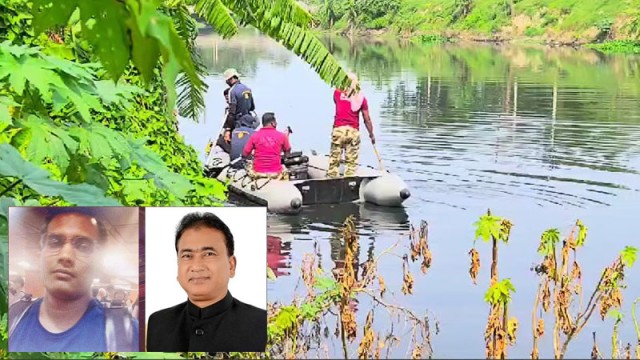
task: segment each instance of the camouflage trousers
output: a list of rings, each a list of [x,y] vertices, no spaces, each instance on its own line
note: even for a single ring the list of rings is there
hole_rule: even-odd
[[[345,153],[345,169],[344,176],[346,177],[355,175],[360,147],[360,134],[358,130],[349,126],[341,126],[333,129],[332,134],[329,167],[327,171],[327,177],[333,178],[338,177],[340,161],[343,149]]]
[[[262,178],[268,178],[276,180],[289,180],[288,174],[284,165],[281,172],[277,173],[264,173],[256,172],[253,168],[253,161],[247,161],[246,170],[249,177],[254,180]]]

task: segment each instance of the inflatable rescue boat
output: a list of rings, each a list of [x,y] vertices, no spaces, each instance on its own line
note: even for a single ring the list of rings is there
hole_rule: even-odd
[[[251,179],[244,168],[235,168],[229,161],[229,155],[217,146],[211,149],[205,164],[205,174],[228,184],[229,190],[267,208],[270,212],[280,214],[299,214],[305,206],[320,204],[331,204],[353,202],[361,202],[384,206],[397,207],[410,197],[411,193],[404,181],[397,175],[368,166],[359,165],[353,177],[326,178],[330,158],[326,155],[319,155],[312,151],[309,155],[299,151],[291,153],[283,162],[289,173],[289,180],[259,179]],[[344,164],[340,165],[340,173],[344,173]]]

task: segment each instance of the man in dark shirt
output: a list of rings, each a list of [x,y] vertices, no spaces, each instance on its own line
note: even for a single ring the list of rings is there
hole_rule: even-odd
[[[71,208],[51,208],[51,214],[45,222],[40,239],[40,254],[41,268],[45,291],[42,297],[34,301],[23,299],[13,304],[9,309],[9,339],[8,350],[12,352],[95,352],[118,351],[139,351],[138,342],[138,321],[125,314],[120,314],[105,308],[99,301],[91,296],[91,283],[98,273],[101,247],[107,242],[107,231],[103,224],[83,208],[73,207]],[[115,329],[114,323],[123,324],[122,328]]]
[[[184,216],[178,226],[175,238],[175,244],[178,260],[178,281],[187,294],[187,301],[172,307],[155,312],[148,318],[147,351],[152,352],[264,352],[266,348],[267,332],[267,311],[236,300],[228,290],[229,279],[235,276],[236,260],[234,253],[234,241],[232,233],[226,224],[213,213],[191,213]]]
[[[240,74],[234,69],[228,69],[223,73],[226,83],[230,86],[229,97],[229,110],[224,125],[225,132],[224,135],[224,139],[227,143],[231,143],[231,135],[234,128],[239,127],[241,122],[247,123],[255,125],[254,128],[257,127],[257,120],[250,112],[255,111],[255,104],[251,89],[247,86],[239,81]]]

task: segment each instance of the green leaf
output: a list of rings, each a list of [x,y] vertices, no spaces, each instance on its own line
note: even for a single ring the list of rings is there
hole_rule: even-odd
[[[76,8],[79,0],[33,0],[32,11],[33,18],[32,23],[36,35],[52,28],[53,27],[66,25],[71,15]]]
[[[87,184],[93,185],[106,192],[109,188],[109,182],[105,174],[105,168],[96,162],[94,159],[84,155],[80,155],[76,154],[71,160],[70,165],[67,170],[66,174],[68,181],[75,183],[87,182]]]
[[[0,197],[0,216],[7,218],[9,213],[8,211],[10,206],[18,206],[20,205],[18,201],[16,199],[4,196]],[[1,226],[0,228],[0,233],[2,233]]]
[[[83,153],[92,157],[101,162],[104,166],[108,166],[112,159],[115,157],[119,160],[123,160],[127,165],[130,161],[132,149],[124,136],[119,132],[98,123],[94,123],[87,128],[81,127],[70,128],[69,133],[78,143],[78,150]]]
[[[99,99],[95,95],[95,88],[83,84],[73,78],[66,76],[62,76],[64,84],[63,86],[55,87],[55,90],[64,98],[68,98],[73,104],[80,114],[83,120],[90,123],[92,121],[90,110],[104,112],[104,109]]]
[[[195,12],[204,19],[213,27],[214,31],[225,39],[227,39],[237,34],[238,28],[235,22],[231,16],[231,11],[219,0],[197,0],[194,5]]]
[[[183,73],[179,75],[176,86],[179,90],[177,101],[178,114],[183,117],[189,118],[195,122],[199,122],[201,114],[205,107],[204,94],[207,92],[208,86],[203,80],[196,83],[192,83],[189,77]],[[209,75],[207,68],[201,57],[195,41],[198,34],[197,23],[191,16],[188,8],[184,5],[179,5],[172,9],[171,16],[173,19],[178,33],[181,38],[186,40],[186,44],[197,75],[201,80]],[[234,27],[233,20],[231,19]]]
[[[47,355],[53,353],[33,352],[12,352],[10,356],[11,359],[23,359],[34,360],[45,359],[49,359],[54,358]]]
[[[28,81],[30,85],[37,89],[43,101],[49,104],[52,100],[51,84],[63,84],[58,74],[51,70],[46,68],[49,64],[41,58],[29,58],[23,59],[20,70],[23,73],[20,77],[20,81]]]
[[[271,268],[267,266],[267,279],[270,280],[275,280],[276,278],[276,276],[274,272]]]
[[[116,200],[106,197],[101,190],[93,186],[86,184],[68,184],[55,181],[49,178],[49,173],[22,158],[17,150],[8,144],[0,144],[0,176],[7,176],[14,177],[21,180],[29,187],[43,195],[48,196],[60,196],[67,201],[82,206],[116,206],[120,205]]]
[[[146,138],[141,138],[137,139],[133,139],[127,140],[133,152],[132,156],[135,161],[142,167],[147,170],[151,172],[162,172],[167,171],[165,164],[159,155],[145,147],[145,144],[147,140]]]
[[[481,237],[485,242],[489,242],[493,236],[496,240],[500,238],[500,222],[503,218],[491,215],[483,215],[474,224],[476,227],[476,232],[474,241]]]
[[[149,184],[146,180],[143,179],[139,180],[121,180],[122,190],[125,195],[126,199],[131,202],[142,199],[145,199],[147,196],[147,192],[150,188]]]
[[[16,60],[10,51],[10,42],[6,41],[0,44],[0,81],[8,76],[9,76],[18,68],[18,64]]]
[[[510,302],[511,298],[511,294],[515,292],[515,288],[509,278],[506,278],[499,282],[494,283],[487,291],[485,294],[485,301],[489,303],[494,305],[499,303],[506,304]]]
[[[143,146],[146,139],[130,140],[131,148],[133,149],[132,158],[143,168],[150,173],[144,177],[153,179],[158,187],[163,188],[168,190],[182,200],[186,196],[188,192],[194,188],[188,179],[180,175],[169,172],[159,155]]]
[[[226,191],[227,189],[224,184],[216,179],[206,178],[199,178],[195,179],[192,179],[192,183],[195,185],[196,193],[203,195],[210,196],[222,201],[227,200]],[[219,205],[211,204],[213,206],[223,206]]]
[[[18,104],[8,97],[0,96],[0,131],[5,130],[8,126],[13,124],[10,109],[11,106],[17,106]]]
[[[39,49],[35,47],[31,47],[24,45],[16,45],[12,44],[8,39],[2,43],[2,48],[5,49],[0,52],[5,51],[9,53],[18,58],[24,55],[34,55],[38,53]]]
[[[560,234],[559,229],[555,228],[551,228],[544,231],[541,237],[541,241],[538,250],[539,253],[546,256],[552,254],[555,250],[555,246],[560,240]]]
[[[576,241],[576,246],[578,247],[583,246],[586,239],[587,233],[587,227],[579,220],[577,220],[576,225],[577,225],[579,229],[578,234]]]
[[[304,29],[308,29],[313,16],[307,11],[295,0],[222,0],[225,6],[233,11],[233,13],[239,17],[244,21],[257,20],[268,24],[275,29],[283,24],[291,24],[300,27]]]
[[[112,103],[121,104],[123,103],[123,99],[140,92],[139,88],[134,86],[123,84],[115,84],[113,81],[103,80],[93,82],[96,87],[97,94],[105,103],[110,104]]]
[[[300,312],[297,307],[291,306],[285,306],[279,312],[275,319],[275,325],[283,330],[287,330],[292,328],[297,321],[297,317]]]
[[[635,262],[637,258],[637,248],[631,246],[627,246],[622,250],[621,255],[621,257],[624,264],[628,267],[632,267]]]
[[[88,142],[90,146],[91,150],[91,156],[101,163],[105,166],[107,166],[110,160],[113,158],[114,154],[111,146],[109,142],[105,137],[110,137],[108,136],[113,135],[106,131],[104,131],[106,127],[99,125],[93,125],[92,128],[87,131],[88,137]]]
[[[20,125],[29,131],[31,140],[28,145],[27,150],[27,154],[28,158],[37,163],[43,163],[47,159],[51,159],[64,173],[69,163],[69,152],[73,153],[77,148],[77,142],[62,128],[54,126],[50,120],[43,119],[32,115],[25,121],[20,122]]]
[[[160,55],[159,44],[157,39],[148,36],[147,29],[151,21],[152,16],[156,13],[157,4],[151,1],[144,2],[130,2],[129,5],[132,9],[131,16],[127,21],[127,25],[131,29],[132,51],[132,59],[134,64],[141,74],[146,83],[151,83],[154,77],[154,69],[158,61]]]
[[[193,187],[189,181],[181,175],[167,171],[163,172],[152,172],[144,176],[145,179],[153,179],[155,184],[161,189],[165,189],[180,199],[184,199],[187,195],[187,193],[193,189]]]
[[[334,279],[327,277],[317,277],[316,280],[314,287],[320,291],[325,291],[336,288],[338,284]]]
[[[128,17],[128,13],[125,6],[124,2],[111,0],[89,1],[79,1],[80,13],[85,26],[92,19],[93,26],[90,30],[83,32],[93,47],[101,62],[113,80],[116,81],[121,77],[129,61],[130,54],[129,49],[130,45],[125,21]]]
[[[94,77],[94,72],[101,67],[97,64],[87,63],[81,64],[74,61],[58,58],[54,56],[45,55],[41,57],[47,62],[46,68],[55,69],[61,76],[73,79],[72,81],[91,81]]]
[[[613,308],[606,314],[611,317],[617,322],[621,322],[623,319],[623,314],[617,309],[613,309]]]
[[[311,16],[295,0],[222,0],[223,4],[229,9],[243,22],[251,25],[266,35],[279,42],[286,48],[297,55],[314,69],[321,79],[331,85],[344,89],[349,87],[350,81],[346,72],[323,44],[315,35],[309,27]]]
[[[27,199],[23,204],[23,206],[28,206],[35,207],[40,206],[40,202],[36,199]]]
[[[314,304],[307,303],[303,303],[300,308],[301,312],[301,315],[304,319],[313,320],[317,317],[317,315],[321,310],[321,308],[320,308]]]
[[[55,57],[57,57],[68,60],[72,60],[76,58],[73,51],[70,47],[65,44],[61,44],[51,43],[47,47],[43,49],[43,53]]]
[[[151,17],[149,26],[147,29],[148,35],[153,37],[158,40],[160,47],[164,65],[162,73],[167,89],[167,109],[172,110],[175,106],[177,96],[175,86],[177,76],[181,69],[190,79],[192,83],[199,84],[202,82],[195,73],[195,69],[188,51],[184,42],[178,35],[171,19],[165,15],[158,13]]]
[[[18,95],[22,96],[26,86],[26,79],[25,75],[22,71],[22,68],[15,67],[11,73],[9,77],[9,82],[12,88]]]

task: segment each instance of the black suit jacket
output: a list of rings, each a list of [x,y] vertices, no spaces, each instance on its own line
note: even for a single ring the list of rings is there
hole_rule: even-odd
[[[236,299],[229,293],[219,302],[205,308],[199,308],[189,301],[156,312],[151,315],[148,322],[147,347],[147,352],[264,352],[266,348],[267,334],[267,311],[242,302]]]

